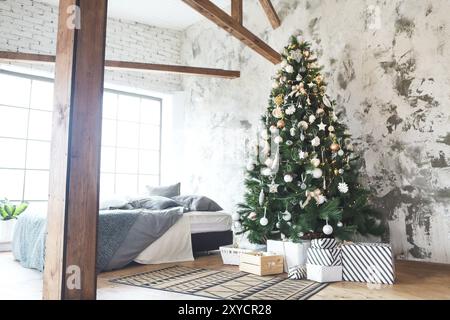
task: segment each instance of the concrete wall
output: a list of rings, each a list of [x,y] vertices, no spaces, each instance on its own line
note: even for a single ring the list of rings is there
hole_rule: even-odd
[[[365,162],[365,167],[362,173],[366,184],[373,191],[376,206],[381,209],[390,227],[389,238],[393,243],[397,255],[407,259],[450,263],[450,64],[450,35],[448,14],[450,7],[449,0],[405,0],[387,1],[365,0],[273,0],[283,22],[282,28],[272,30],[257,1],[245,1],[245,25],[278,50],[284,46],[289,36],[299,30],[314,44],[329,83],[328,94],[337,99],[344,120],[349,126]],[[183,56],[186,63],[240,69],[243,77],[234,81],[192,78],[185,79],[186,95],[183,184],[185,188],[214,197],[228,210],[233,210],[244,194],[242,182],[248,140],[256,135],[259,116],[265,109],[275,67],[220,29],[205,21],[186,29],[183,41]]]

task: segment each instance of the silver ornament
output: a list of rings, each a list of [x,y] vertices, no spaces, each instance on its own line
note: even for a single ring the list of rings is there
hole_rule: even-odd
[[[345,153],[344,152],[342,149],[340,149],[337,154],[341,157],[344,156]]]
[[[267,226],[268,224],[268,219],[265,217],[264,217],[260,219],[260,224],[263,226]]]
[[[296,134],[296,129],[295,128],[291,128],[290,130],[290,134],[293,138]]]
[[[293,144],[294,143],[290,140],[286,141],[286,143],[287,146],[292,146]]]
[[[283,220],[288,221],[290,221],[292,217],[291,213],[290,212],[286,210],[283,214]]]
[[[343,228],[343,223],[342,222],[338,222],[337,225],[337,227],[341,228],[342,226]]]
[[[323,227],[323,233],[326,235],[331,235],[333,233],[333,229],[331,225],[327,224]]]
[[[291,183],[293,180],[293,176],[289,174],[288,174],[284,176],[284,181],[287,183]]]
[[[262,189],[259,196],[259,204],[261,207],[264,203],[265,197],[264,190]]]

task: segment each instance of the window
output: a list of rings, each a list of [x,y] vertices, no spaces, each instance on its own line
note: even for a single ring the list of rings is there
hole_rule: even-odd
[[[5,197],[12,201],[47,202],[48,190],[53,99],[53,80],[0,71],[0,198]],[[152,184],[159,184],[160,176],[161,124],[162,100],[153,97],[136,95],[119,91],[105,90],[104,99],[102,141],[101,193],[122,193],[131,194],[142,192],[145,185]]]

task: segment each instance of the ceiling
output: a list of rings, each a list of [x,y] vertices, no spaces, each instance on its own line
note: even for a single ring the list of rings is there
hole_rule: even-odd
[[[111,17],[134,21],[150,25],[167,28],[181,30],[185,29],[191,25],[203,19],[203,17],[187,5],[180,0],[108,0],[108,15]],[[222,8],[226,8],[231,4],[230,0],[212,0],[215,4]],[[58,6],[59,0],[40,0],[38,1]]]

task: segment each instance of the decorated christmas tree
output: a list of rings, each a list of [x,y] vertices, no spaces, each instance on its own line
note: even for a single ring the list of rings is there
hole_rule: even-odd
[[[289,45],[282,51],[283,62],[275,77],[267,111],[262,118],[263,128],[258,134],[258,143],[247,166],[247,170],[245,202],[239,205],[239,215],[235,215],[237,234],[246,233],[249,240],[254,243],[264,244],[268,239],[289,239],[293,241],[329,236],[333,236],[345,240],[352,239],[354,235],[381,235],[385,229],[378,221],[378,213],[371,209],[368,200],[369,193],[360,184],[358,177],[360,162],[353,152],[352,140],[346,125],[339,121],[339,115],[335,113],[335,103],[326,94],[326,84],[316,57],[311,50],[311,45],[300,35],[291,37]]]

